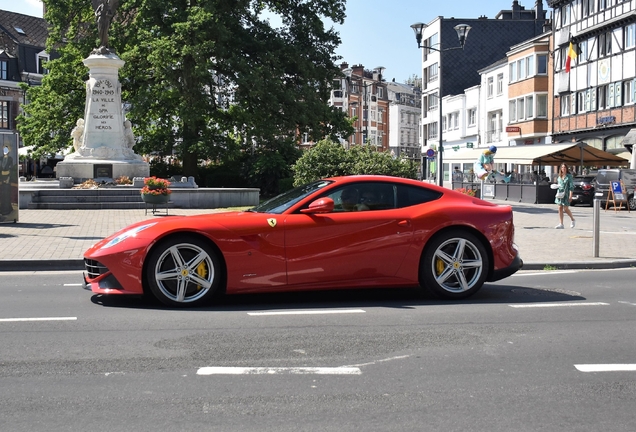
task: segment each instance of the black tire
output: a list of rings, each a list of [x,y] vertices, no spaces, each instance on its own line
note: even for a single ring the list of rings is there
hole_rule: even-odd
[[[436,236],[426,244],[420,265],[420,279],[423,286],[441,297],[451,299],[461,299],[473,295],[482,287],[487,277],[489,266],[489,259],[486,249],[480,240],[474,235],[465,231],[456,230],[445,232]]]
[[[147,259],[146,272],[146,279],[150,289],[156,298],[165,305],[180,307],[196,306],[206,303],[215,294],[221,278],[221,268],[220,261],[211,247],[201,238],[189,235],[188,236],[172,237],[160,243],[153,248]]]
[[[629,208],[630,211],[636,211],[636,198],[633,194],[629,196],[628,195],[628,199],[627,204]]]

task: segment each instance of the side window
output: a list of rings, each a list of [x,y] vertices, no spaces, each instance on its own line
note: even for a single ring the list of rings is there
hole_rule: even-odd
[[[400,208],[421,204],[436,200],[442,196],[441,192],[430,190],[424,187],[418,187],[406,185],[397,185],[397,207]]]
[[[344,186],[329,193],[325,197],[331,198],[334,202],[334,212],[367,211],[383,210],[395,208],[396,196],[394,186],[388,183],[376,182],[363,182]]]

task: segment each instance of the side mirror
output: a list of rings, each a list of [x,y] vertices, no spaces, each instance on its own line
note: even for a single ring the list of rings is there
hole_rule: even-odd
[[[324,197],[314,201],[310,203],[309,207],[305,209],[300,209],[301,213],[310,214],[325,213],[329,213],[333,212],[334,208],[334,201],[330,198]]]

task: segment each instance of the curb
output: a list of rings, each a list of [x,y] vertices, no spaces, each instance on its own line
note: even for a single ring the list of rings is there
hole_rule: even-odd
[[[79,270],[84,270],[85,268],[83,259],[62,259],[58,260],[0,260],[0,271],[56,271]]]
[[[636,267],[636,260],[632,259],[620,259],[622,260],[600,261],[563,262],[559,263],[525,263],[520,271],[553,270],[587,269],[610,269],[623,268]]]

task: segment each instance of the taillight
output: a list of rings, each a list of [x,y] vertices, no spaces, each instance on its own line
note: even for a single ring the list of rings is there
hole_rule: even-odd
[[[582,184],[581,187],[583,190],[589,190],[593,188],[593,186],[589,184]]]

